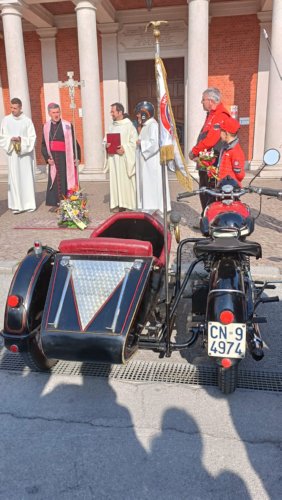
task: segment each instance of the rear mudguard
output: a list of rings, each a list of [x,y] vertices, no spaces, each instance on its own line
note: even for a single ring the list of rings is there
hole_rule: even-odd
[[[212,321],[219,321],[219,317],[222,310],[230,310],[234,315],[234,323],[245,323],[247,320],[247,307],[243,272],[239,261],[234,259],[233,257],[224,257],[214,262],[210,277],[210,284],[207,301],[206,318],[207,322]]]
[[[10,307],[7,302],[6,306],[4,320],[4,328],[2,332],[6,347],[9,347],[12,343],[16,342],[20,350],[24,350],[27,345],[26,342],[30,335],[40,324],[45,303],[52,270],[53,257],[55,252],[50,249],[43,251],[40,255],[36,255],[33,251],[28,254],[19,265],[11,284],[8,296],[15,295],[19,297],[20,302],[18,307]]]
[[[228,310],[232,312],[234,316],[234,323],[246,323],[247,319],[247,305],[244,281],[244,277],[240,261],[232,257],[224,257],[214,261],[210,277],[210,285],[207,302],[206,321],[207,326],[209,321],[220,322],[220,313],[224,310]],[[241,359],[231,358],[231,366],[238,364]],[[222,358],[214,358],[215,362],[221,367]]]

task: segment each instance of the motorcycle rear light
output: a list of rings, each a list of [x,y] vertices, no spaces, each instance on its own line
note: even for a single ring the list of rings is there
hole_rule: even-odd
[[[221,361],[221,364],[223,368],[229,368],[232,364],[231,360],[227,358],[223,358]]]
[[[221,323],[226,325],[231,323],[234,322],[234,315],[231,311],[227,310],[225,310],[221,312],[219,318]]]
[[[9,347],[9,351],[13,353],[18,353],[19,351],[19,349],[17,345],[14,344]]]
[[[16,295],[9,295],[7,299],[7,303],[9,307],[14,308],[18,307],[20,304],[20,297]]]

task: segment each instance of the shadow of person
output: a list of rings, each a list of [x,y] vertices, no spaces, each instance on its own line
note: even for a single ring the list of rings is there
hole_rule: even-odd
[[[66,375],[37,373],[19,374],[6,374],[6,385],[1,384],[2,412],[1,440],[2,444],[2,472],[6,480],[1,486],[1,498],[26,498],[33,494],[37,498],[83,499],[104,498],[118,499],[123,498],[135,498],[135,491],[141,491],[142,474],[137,473],[136,464],[142,465],[146,460],[146,453],[136,437],[132,420],[129,411],[123,406],[117,403],[116,394],[108,378],[97,378],[79,375]],[[12,487],[13,495],[9,494]]]
[[[199,211],[193,208],[189,203],[185,202],[178,202],[172,201],[171,204],[172,206],[172,210],[174,210],[179,213],[181,217],[180,226],[191,227],[196,225],[199,224],[199,219],[200,215]]]
[[[5,200],[0,200],[0,216],[5,214],[8,210],[8,203],[7,199],[3,199]]]
[[[110,201],[110,193],[106,193],[108,194],[105,194],[103,200],[103,204],[107,204],[108,205]]]
[[[258,210],[252,208],[252,214],[255,219],[256,223],[256,225],[265,228],[267,228],[279,233],[282,233],[282,221],[270,215],[268,215],[264,213],[259,214]],[[277,209],[278,211],[278,207],[277,205]]]
[[[205,499],[228,498],[241,497],[245,499],[250,498],[244,481],[236,474],[227,469],[222,460],[223,451],[219,439],[218,443],[213,436],[203,436],[195,420],[183,410],[173,407],[164,412],[160,437],[154,438],[143,475],[151,498],[159,498],[158,493],[162,487],[162,498],[166,499],[177,498]],[[205,462],[210,464],[209,468],[214,470],[211,474],[204,463],[204,447],[205,449]],[[225,471],[217,474],[216,469]]]
[[[42,205],[40,204],[45,204],[46,198],[46,192],[39,191],[41,192],[36,191],[35,195],[36,201],[36,207],[38,208]]]

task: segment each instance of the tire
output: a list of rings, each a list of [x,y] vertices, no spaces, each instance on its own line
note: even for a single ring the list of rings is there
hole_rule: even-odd
[[[237,386],[238,378],[238,363],[234,364],[236,365],[233,365],[229,368],[218,367],[218,387],[223,394],[230,394],[234,392]]]
[[[58,360],[54,359],[48,359],[45,355],[42,349],[41,344],[40,337],[40,333],[38,333],[29,341],[28,347],[26,351],[20,353],[23,360],[26,365],[33,371],[39,372],[43,372],[50,371],[51,368],[57,364]]]

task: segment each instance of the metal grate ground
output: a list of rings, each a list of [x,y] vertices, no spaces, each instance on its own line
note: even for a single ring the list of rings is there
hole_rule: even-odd
[[[217,378],[216,367],[198,366],[194,366],[182,363],[142,361],[134,360],[125,365],[110,365],[103,363],[82,363],[76,362],[60,361],[55,365],[51,371],[53,374],[68,375],[78,375],[141,382],[162,382],[176,384],[184,384],[200,386],[217,386]],[[282,392],[282,373],[278,372],[268,372],[245,370],[239,370],[239,376],[238,387],[246,389],[259,390],[275,392]],[[4,349],[0,349],[0,369],[3,370],[21,372],[28,370],[25,366],[19,354],[12,354]]]

